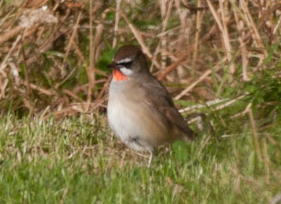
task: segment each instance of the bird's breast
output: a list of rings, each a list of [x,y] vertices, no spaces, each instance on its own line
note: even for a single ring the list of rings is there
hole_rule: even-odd
[[[127,90],[126,84],[119,84],[123,82],[116,82],[112,81],[110,85],[107,112],[109,124],[111,128],[118,137],[127,145],[138,151],[143,150],[149,151],[155,147],[165,143],[165,139],[169,133],[165,125],[161,120],[158,115],[154,113],[147,104],[143,102],[143,98],[141,98],[141,95],[136,92]],[[139,101],[131,95],[140,96]]]

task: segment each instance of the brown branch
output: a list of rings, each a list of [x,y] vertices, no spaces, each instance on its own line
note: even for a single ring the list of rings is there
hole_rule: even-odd
[[[177,61],[176,61],[165,69],[163,72],[161,72],[157,78],[160,80],[162,80],[172,71],[183,61],[194,51],[194,45],[190,45],[189,47],[188,45],[187,51],[180,56]],[[216,26],[212,26],[209,32],[201,39],[201,43],[203,43],[209,40],[217,31],[217,30]]]

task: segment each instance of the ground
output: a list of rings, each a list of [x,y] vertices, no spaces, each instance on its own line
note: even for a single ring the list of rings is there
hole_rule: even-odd
[[[176,142],[170,147],[163,147],[158,150],[151,168],[147,168],[147,157],[139,155],[125,147],[116,139],[108,128],[105,115],[96,114],[84,115],[58,120],[52,118],[45,120],[41,119],[19,118],[13,115],[2,116],[0,122],[0,142],[0,203],[8,203],[103,203],[228,203],[268,203],[280,190],[281,182],[280,147],[281,141],[280,136],[281,128],[277,125],[265,137],[259,138],[261,159],[259,162],[251,128],[245,124],[240,133],[231,132],[227,135],[220,135],[205,133],[201,133],[196,141],[190,143]]]

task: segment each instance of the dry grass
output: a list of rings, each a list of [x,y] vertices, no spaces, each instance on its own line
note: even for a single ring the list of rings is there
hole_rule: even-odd
[[[187,3],[180,0],[166,1],[162,0],[143,3],[119,0],[115,3],[100,1],[58,2],[39,0],[30,0],[23,3],[14,3],[6,1],[0,1],[2,9],[0,13],[0,85],[1,111],[14,110],[24,114],[73,114],[77,112],[86,112],[95,109],[103,110],[106,102],[106,91],[108,84],[108,72],[98,64],[105,52],[117,46],[129,43],[139,44],[143,51],[152,62],[151,69],[160,80],[168,82],[185,83],[191,84],[176,95],[176,99],[187,98],[195,101],[202,100],[210,100],[220,97],[213,88],[213,83],[223,84],[224,76],[229,78],[228,86],[233,86],[240,81],[251,81],[252,74],[262,68],[262,63],[268,55],[266,47],[278,42],[280,30],[280,3],[276,1],[253,0],[249,1],[205,1],[201,0]]]

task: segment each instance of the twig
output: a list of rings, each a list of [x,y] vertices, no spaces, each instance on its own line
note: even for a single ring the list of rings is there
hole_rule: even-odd
[[[179,57],[177,61],[176,61],[165,69],[158,78],[160,80],[162,80],[173,70],[183,61],[191,54],[193,50],[193,46],[189,46],[186,52],[181,55],[181,57]]]
[[[4,43],[20,33],[21,31],[25,29],[26,28],[20,27],[22,26],[18,26],[16,27],[4,34],[0,36],[0,45]]]
[[[193,106],[184,108],[179,110],[180,113],[193,111],[197,109],[201,109],[205,107],[207,107],[214,106],[218,104],[223,103],[225,103],[223,104],[212,109],[216,110],[220,110],[226,107],[231,105],[237,101],[247,96],[248,96],[248,94],[244,94],[236,98],[230,100],[228,99],[217,99],[210,101],[209,101],[204,104],[195,105]]]
[[[63,89],[63,93],[67,94],[68,95],[78,101],[82,102],[83,100],[77,96],[77,95],[66,89]]]
[[[208,70],[203,73],[199,79],[198,79],[185,89],[178,95],[174,98],[177,100],[179,99],[186,94],[191,90],[199,83],[204,80],[207,76],[213,72],[214,72],[218,71],[221,67],[219,65],[224,62],[225,62],[226,58],[226,57],[220,61],[216,66],[214,66],[212,70]]]
[[[212,73],[212,70],[208,70],[204,72],[201,77],[198,78],[200,79],[198,79],[185,89],[178,95],[174,98],[177,100],[184,96],[186,94],[191,90],[199,83],[205,79],[208,75]]]
[[[211,0],[206,0],[212,14],[222,34],[224,44],[226,49],[226,53],[228,60],[231,64],[230,65],[230,72],[231,74],[235,72],[235,68],[233,62],[231,62],[232,55],[231,54],[232,50],[229,38],[228,32],[227,25],[224,12],[222,0],[219,0],[220,9],[221,13],[221,16],[222,20],[220,20],[218,15],[210,1]]]
[[[215,108],[215,110],[220,110],[226,107],[231,105],[237,101],[247,96],[249,94],[246,94],[242,95],[229,101],[224,104],[222,104],[222,105]]]
[[[110,76],[104,84],[103,87],[100,91],[97,97],[97,100],[101,99],[101,98],[104,94],[108,87],[110,80],[111,82],[111,78]]]
[[[7,61],[14,50],[16,46],[20,40],[22,36],[23,35],[18,35],[16,39],[12,45],[12,46],[8,53],[5,57],[0,66],[0,73],[3,72],[4,68],[6,67]]]
[[[245,19],[244,17],[246,23],[251,30],[253,34],[253,39],[257,47],[264,48],[264,46],[260,35],[254,23],[254,21],[252,17],[245,1],[246,0],[241,0],[240,2],[240,6],[244,14]],[[263,51],[265,55],[267,54],[265,50],[263,48]]]
[[[249,109],[250,109],[252,104],[250,102],[243,111],[230,117],[232,119],[236,118],[242,115],[243,116],[248,113]]]
[[[281,21],[281,16],[280,16],[276,25],[273,31],[273,34],[276,34],[278,28],[279,28]]]
[[[116,0],[116,7],[115,18],[114,31],[114,35],[113,40],[112,47],[115,48],[117,43],[117,37],[119,24],[120,14],[119,16],[120,7],[122,0]]]
[[[30,83],[30,87],[33,89],[38,91],[46,95],[51,96],[58,96],[56,92],[53,90],[48,90],[38,86],[34,84]],[[21,81],[21,83],[25,85],[26,87],[27,85],[26,81]]]
[[[204,104],[204,105],[202,104],[196,105],[189,107],[184,108],[179,110],[180,113],[192,111],[194,111],[194,110],[203,108],[207,106],[212,106],[226,101],[230,99],[214,99],[216,100],[209,101]]]
[[[234,11],[234,15],[236,23],[236,25],[239,35],[238,40],[239,38],[241,54],[242,62],[243,80],[246,81],[250,81],[250,77],[249,79],[247,72],[248,60],[247,55],[247,51],[245,43],[243,39],[244,36],[245,38],[245,32],[243,32],[243,24],[240,23],[244,23],[243,22],[239,20],[237,12],[237,8],[235,7]]]
[[[27,86],[27,91],[29,96],[32,96],[32,91],[30,87],[30,82],[28,74],[26,61],[26,57],[24,49],[24,48],[23,44],[24,45],[23,41],[21,41],[22,45],[21,48],[23,59],[24,69],[24,73]]]
[[[199,39],[201,28],[201,15],[202,11],[200,10],[197,11],[196,20],[196,30],[195,41],[194,48],[193,59],[193,63],[194,65],[197,59],[198,51],[199,43]],[[201,0],[198,0],[197,2],[197,6],[198,8],[201,7]]]
[[[81,10],[79,13],[75,24],[70,38],[69,41],[68,45],[67,46],[66,52],[64,57],[63,62],[61,66],[61,70],[64,70],[65,64],[67,60],[68,55],[70,51],[71,45],[73,44],[74,40],[75,37],[77,33],[78,25],[80,21],[82,14]]]
[[[266,139],[267,138],[263,138],[262,140],[263,146],[263,151],[264,161],[266,173],[266,180],[269,184],[270,174],[270,160],[268,154]]]
[[[174,1],[174,0],[167,1],[165,0],[161,0],[160,11],[161,9],[161,17],[162,21],[161,26],[161,32],[164,32],[166,29],[168,20],[170,17],[172,8]],[[163,53],[163,50],[166,50],[166,46],[167,42],[166,37],[165,35],[162,35],[160,39],[161,43],[161,67],[162,69],[166,67],[166,61],[167,57],[166,54]],[[168,7],[167,5],[168,3]]]
[[[73,41],[73,45],[78,56],[86,67],[87,63],[86,60],[77,44],[74,42]],[[98,74],[102,76],[107,76],[107,75],[104,71],[94,68],[92,69]]]
[[[254,140],[254,141],[257,157],[260,164],[262,161],[262,159],[259,145],[258,136],[256,125],[256,124],[254,120],[252,109],[248,109],[250,110],[248,112],[250,121],[252,128],[252,129]]]
[[[178,60],[174,62],[174,63],[167,67],[166,68],[163,72],[161,72],[157,78],[161,81],[162,80],[172,71],[181,63],[194,51],[194,45],[190,45],[187,47],[187,51],[182,54],[178,59]],[[207,34],[203,36],[201,41],[202,43],[207,41],[215,34],[217,30],[216,26],[212,26],[210,30]]]
[[[94,60],[93,35],[93,21],[92,10],[93,8],[92,4],[92,0],[89,0],[90,7],[89,12],[90,17],[89,18],[89,30],[90,34],[89,51],[90,64],[88,67],[86,63],[85,65],[86,65],[88,80],[88,85],[87,98],[87,102],[88,104],[86,108],[86,110],[87,112],[89,108],[91,103],[92,91],[94,80],[94,76],[95,74],[93,70],[92,72],[92,67],[94,67]]]

